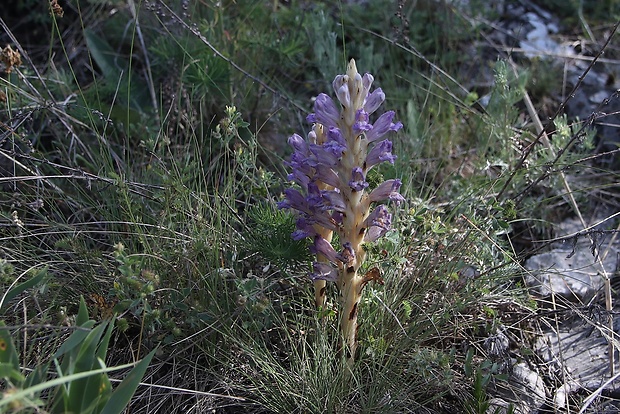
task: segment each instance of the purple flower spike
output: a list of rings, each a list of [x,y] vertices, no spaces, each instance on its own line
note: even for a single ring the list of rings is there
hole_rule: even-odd
[[[371,91],[374,78],[371,74],[360,75],[353,59],[347,65],[346,74],[336,76],[332,84],[338,102],[325,94],[319,94],[314,103],[314,112],[307,117],[307,121],[314,124],[306,140],[295,134],[288,139],[294,151],[286,165],[292,169],[288,177],[302,188],[285,190],[285,200],[277,204],[281,208],[289,208],[297,211],[296,231],[291,236],[296,239],[310,237],[313,241],[309,251],[318,256],[308,277],[314,282],[316,307],[320,309],[326,305],[326,281],[336,282],[343,297],[340,326],[348,363],[355,361],[359,306],[362,302],[362,290],[369,279],[360,273],[366,254],[364,243],[373,242],[388,232],[392,223],[392,216],[386,205],[372,206],[377,202],[389,199],[398,203],[405,200],[399,193],[402,181],[395,179],[386,181],[369,192],[366,176],[369,169],[382,162],[394,163],[396,158],[392,153],[392,143],[382,137],[391,131],[398,131],[403,125],[399,122],[394,123],[394,111],[374,115],[386,99],[381,87]],[[335,234],[343,250],[337,252],[331,243]]]
[[[366,168],[369,169],[373,166],[381,162],[387,161],[393,164],[396,158],[391,152],[392,148],[392,143],[387,139],[376,144],[368,154],[366,160]]]
[[[398,179],[392,179],[384,182],[377,187],[370,193],[369,198],[370,202],[374,202],[381,201],[388,199],[395,202],[399,203],[404,201],[404,197],[397,192],[402,184],[402,182]]]
[[[308,275],[312,281],[323,280],[335,282],[337,279],[338,273],[338,269],[334,267],[328,263],[320,262],[313,262],[313,272]]]
[[[362,168],[358,167],[354,167],[352,171],[352,175],[351,179],[348,184],[354,191],[362,191],[370,185],[365,180]]]

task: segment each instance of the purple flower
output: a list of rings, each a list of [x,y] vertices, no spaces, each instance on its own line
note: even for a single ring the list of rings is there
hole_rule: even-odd
[[[313,225],[304,217],[300,216],[296,221],[297,230],[292,233],[291,237],[295,240],[301,240],[307,237],[313,237],[316,235],[316,231]]]
[[[340,158],[346,149],[346,141],[342,135],[340,129],[335,127],[330,127],[327,133],[327,141],[323,145],[324,148],[338,158]]]
[[[302,137],[295,133],[296,134],[294,134],[288,138],[288,144],[294,149],[296,153],[307,154],[308,152],[308,146],[306,142]]]
[[[330,142],[326,142],[323,146],[325,150],[332,154],[337,158],[341,158],[343,154],[346,150],[346,145],[343,145],[338,142],[334,141],[328,141]]]
[[[392,216],[385,205],[378,205],[367,218],[364,223],[364,224],[368,229],[363,241],[372,242],[383,236],[391,227]]]
[[[291,208],[299,211],[306,212],[308,211],[308,204],[304,196],[297,190],[293,188],[287,188],[284,193],[285,193],[285,200],[284,200],[278,204],[278,208]]]
[[[337,268],[328,263],[322,262],[313,262],[313,272],[309,274],[310,279],[313,281],[319,280],[323,280],[335,282],[337,280],[338,272]]]
[[[343,250],[338,256],[339,260],[342,261],[345,268],[348,268],[355,265],[357,263],[357,259],[354,251],[350,242],[345,242],[343,245]]]
[[[332,191],[322,191],[322,204],[324,209],[328,210],[332,210],[336,211],[341,212],[345,211],[346,205],[341,193],[337,190]]]
[[[327,166],[320,164],[316,164],[315,178],[324,183],[333,187],[339,187],[341,183],[337,173],[331,168]]]
[[[314,166],[321,164],[332,167],[336,165],[341,155],[335,155],[338,154],[338,147],[333,150],[330,146],[326,144],[320,145],[312,144],[310,147],[310,151],[314,157],[308,161]]]
[[[335,142],[343,146],[346,146],[346,141],[342,134],[342,133],[339,128],[335,127],[330,127],[328,130],[327,135],[328,141],[326,142]]]
[[[332,83],[332,86],[336,95],[343,106],[347,108],[351,106],[350,95],[348,88],[348,84],[349,78],[347,75],[337,75]]]
[[[391,152],[392,148],[392,142],[386,139],[375,145],[370,151],[367,156],[365,165],[368,170],[373,166],[381,162],[387,161],[393,164],[396,158]]]
[[[341,104],[346,108],[350,108],[352,105],[350,93],[349,89],[348,84],[345,83],[345,84],[341,86],[336,90],[336,94]]]
[[[373,142],[377,140],[390,131],[397,131],[402,128],[403,124],[399,122],[395,124],[391,122],[395,114],[394,111],[388,111],[381,115],[376,121],[373,125],[372,130],[366,133],[366,138],[369,142]]]
[[[369,114],[374,113],[385,100],[385,95],[381,88],[376,88],[372,93],[368,95],[364,104],[364,110]]]
[[[378,186],[370,193],[369,198],[370,202],[382,201],[386,199],[399,203],[405,200],[403,196],[398,193],[398,191],[402,183],[399,179],[391,179],[382,183]]]
[[[358,167],[354,167],[352,171],[352,175],[351,179],[348,184],[354,191],[362,191],[370,185],[365,181],[365,179],[362,168]]]
[[[369,115],[364,109],[359,109],[356,113],[355,121],[353,125],[353,131],[358,134],[369,131],[374,127],[369,122]]]
[[[304,216],[308,223],[313,225],[315,224],[320,226],[326,229],[334,231],[338,228],[339,224],[335,221],[331,214],[328,212],[321,210],[318,206],[310,213],[301,212],[303,218]],[[313,236],[317,232],[312,233],[304,229],[303,232],[308,234],[308,237]]]
[[[340,113],[333,101],[328,95],[321,93],[317,97],[314,103],[314,113],[311,113],[307,118],[308,122],[319,123],[327,127],[336,127],[340,117]]]
[[[338,254],[333,247],[329,242],[319,235],[314,235],[314,244],[310,246],[310,249],[313,254],[320,254],[327,259],[333,263],[337,263],[339,259],[339,255]]]
[[[308,188],[306,200],[309,208],[314,209],[318,208],[320,203],[322,202],[322,196],[320,191],[316,182],[311,182],[308,184]]]
[[[362,93],[365,98],[368,94],[370,90],[370,88],[374,80],[374,79],[373,75],[369,73],[365,73],[361,80],[362,85],[363,89]]]
[[[292,167],[292,172],[287,176],[288,180],[296,182],[302,186],[302,188],[306,188],[310,179],[314,174],[314,168],[310,164],[309,160],[308,155],[304,155],[299,153],[292,154],[290,162],[287,162],[286,165]]]
[[[313,236],[313,234],[311,233],[309,233],[303,230],[298,230],[300,229],[293,231],[291,234],[291,238],[296,241],[299,241],[305,239],[305,238]]]

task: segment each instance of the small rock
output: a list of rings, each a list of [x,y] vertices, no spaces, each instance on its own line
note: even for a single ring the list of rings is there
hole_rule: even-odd
[[[506,382],[497,382],[496,385],[497,394],[501,400],[510,402],[514,407],[514,412],[518,414],[529,414],[536,413],[545,402],[546,395],[546,391],[543,379],[539,374],[529,368],[525,362],[520,362],[513,365],[511,374]]]
[[[493,398],[488,401],[489,406],[484,414],[508,414],[511,408],[511,404],[504,400],[500,398]]]
[[[587,302],[594,297],[604,284],[603,273],[600,265],[595,259],[590,251],[583,249],[572,251],[556,249],[552,251],[533,256],[525,262],[525,268],[531,272],[526,273],[525,280],[527,285],[537,296],[548,297],[552,294],[559,295],[571,301],[579,303]],[[613,248],[602,263],[609,275],[615,269],[616,255],[620,250]]]
[[[496,333],[488,337],[484,342],[485,347],[489,355],[493,357],[502,357],[508,354],[510,342],[508,336],[504,333],[506,328],[502,327],[498,329]]]
[[[561,366],[570,377],[583,388],[595,389],[608,379],[607,373],[609,369],[608,349],[607,342],[597,329],[593,326],[580,319],[576,319],[575,321],[561,325],[559,332],[551,331],[537,341],[535,348],[536,352],[547,363]],[[562,393],[567,394],[569,389],[560,387],[556,393],[557,402],[562,402]]]
[[[597,294],[604,284],[604,274],[611,276],[616,268],[617,256],[620,251],[620,244],[615,244],[610,246],[604,235],[594,231],[608,229],[611,222],[604,217],[598,217],[586,223],[590,232],[589,235],[583,234],[584,226],[578,218],[573,218],[565,220],[554,228],[554,233],[559,240],[551,245],[553,250],[530,257],[525,263],[524,268],[530,271],[525,276],[526,284],[536,296],[547,297],[553,293],[574,302],[581,303],[587,302]],[[593,254],[591,240],[594,240],[598,253],[602,254],[608,250],[602,265]]]

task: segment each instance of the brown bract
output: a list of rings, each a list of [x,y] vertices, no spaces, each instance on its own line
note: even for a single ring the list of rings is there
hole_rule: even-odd
[[[11,73],[13,68],[20,66],[22,62],[21,60],[21,56],[19,52],[14,50],[8,45],[0,52],[0,62],[6,66],[4,70],[7,74]]]
[[[57,16],[58,17],[63,17],[64,15],[64,11],[60,5],[58,4],[58,0],[51,0],[50,3],[50,5],[51,13]]]

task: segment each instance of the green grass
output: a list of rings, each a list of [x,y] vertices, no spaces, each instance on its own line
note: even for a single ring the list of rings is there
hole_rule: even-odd
[[[47,358],[68,338],[67,328],[76,324],[81,295],[98,323],[113,316],[115,324],[105,359],[114,386],[113,367],[135,362],[156,351],[130,405],[129,412],[368,413],[485,412],[488,382],[502,380],[480,342],[503,326],[518,337],[532,327],[515,321],[521,313],[536,312],[536,303],[521,286],[522,260],[532,246],[520,241],[529,238],[550,239],[551,225],[577,210],[589,211],[596,196],[609,204],[617,203],[617,172],[607,170],[590,154],[592,135],[560,117],[553,119],[550,145],[538,145],[523,161],[524,147],[538,138],[538,130],[522,102],[529,95],[539,107],[563,85],[539,80],[556,69],[537,62],[514,71],[507,60],[492,61],[495,87],[469,91],[459,71],[468,58],[461,51],[489,29],[485,22],[442,2],[419,1],[414,8],[383,0],[363,4],[293,1],[120,2],[110,1],[63,3],[65,17],[51,16],[45,6],[25,15],[32,2],[20,2],[3,17],[2,40],[22,54],[22,65],[0,76],[0,90],[6,97],[0,104],[0,293],[32,280],[0,305],[0,319],[10,326],[22,373],[55,361]],[[314,310],[312,286],[306,275],[311,263],[305,244],[290,239],[295,217],[274,207],[286,185],[287,137],[294,132],[305,135],[312,97],[330,90],[333,76],[344,71],[349,57],[355,57],[359,70],[371,72],[405,127],[394,140],[397,164],[376,171],[385,178],[401,178],[406,202],[395,215],[393,231],[368,251],[368,268],[379,268],[384,282],[367,285],[360,317],[359,356],[349,373],[338,352],[338,293],[331,285],[325,310]],[[32,37],[17,23],[41,20],[47,37]],[[45,392],[19,401],[50,409],[53,397]],[[0,392],[8,395],[20,386],[0,369]],[[564,174],[584,179],[572,182],[569,198]],[[489,92],[490,104],[482,108],[477,98]],[[591,19],[600,19],[601,7]]]

